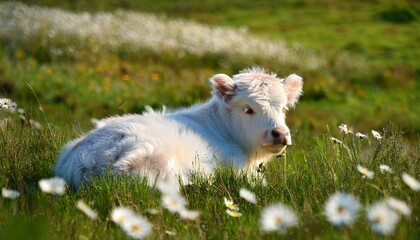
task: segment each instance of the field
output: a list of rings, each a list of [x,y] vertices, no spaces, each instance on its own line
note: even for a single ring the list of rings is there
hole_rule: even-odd
[[[226,1],[190,0],[179,3],[175,1],[69,1],[39,0],[30,3],[0,2],[0,98],[11,98],[26,114],[0,109],[0,187],[17,190],[21,195],[15,199],[0,198],[0,239],[82,239],[121,239],[130,238],[111,220],[110,213],[114,207],[123,205],[146,217],[153,226],[150,238],[211,239],[321,239],[377,239],[384,235],[373,230],[365,213],[374,203],[392,197],[402,200],[411,208],[411,216],[401,216],[394,230],[383,237],[391,239],[420,239],[420,208],[419,193],[403,183],[402,175],[406,173],[420,180],[420,93],[419,4],[414,1],[389,2],[380,0],[370,3],[366,1],[254,1],[242,0]],[[188,208],[200,211],[200,217],[193,221],[184,220],[161,207],[161,193],[141,179],[107,176],[76,192],[69,190],[63,195],[44,194],[37,185],[39,180],[52,177],[55,161],[62,145],[93,128],[91,120],[115,114],[140,113],[146,106],[176,108],[204,101],[210,97],[209,77],[221,72],[231,75],[252,65],[260,65],[282,77],[294,72],[304,77],[304,94],[296,108],[288,112],[287,121],[292,133],[294,143],[283,158],[275,159],[265,169],[267,184],[249,184],[244,174],[221,168],[209,179],[197,176],[191,185],[181,188],[181,192],[188,202]],[[355,196],[362,206],[353,225],[335,228],[324,215],[324,206],[329,197],[337,192],[346,192]],[[259,224],[262,211],[268,204],[280,202],[297,212],[298,224],[280,234],[263,232]],[[98,212],[97,220],[91,220],[75,207],[80,198]],[[233,199],[243,216],[235,218],[227,215],[223,197]],[[252,204],[239,197],[240,188],[247,188],[256,194],[258,204]],[[338,127],[342,123],[352,126],[354,130],[368,135],[368,140],[341,132]],[[376,173],[372,179],[363,176],[357,169],[358,164]],[[393,171],[381,173],[379,165],[388,165]],[[375,139],[370,130],[380,131],[383,139]]]

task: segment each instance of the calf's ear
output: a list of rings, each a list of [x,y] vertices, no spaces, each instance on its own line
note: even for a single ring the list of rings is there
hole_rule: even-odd
[[[303,92],[302,90],[303,88],[303,81],[301,77],[295,74],[292,74],[285,78],[283,82],[284,86],[284,91],[287,97],[287,105],[290,107],[294,107],[295,105],[298,101]]]
[[[210,80],[213,86],[213,93],[225,102],[229,102],[230,99],[234,96],[235,92],[235,83],[228,75],[224,74],[215,74]]]

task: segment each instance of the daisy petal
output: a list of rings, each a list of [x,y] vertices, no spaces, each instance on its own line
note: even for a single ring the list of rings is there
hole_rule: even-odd
[[[241,188],[239,194],[241,195],[239,196],[243,198],[247,201],[253,204],[256,204],[257,200],[255,194],[252,192],[244,188]]]
[[[406,173],[405,172],[402,176],[402,178],[405,184],[411,188],[412,190],[416,191],[420,191],[420,182],[413,177]]]
[[[345,193],[338,192],[331,196],[328,200],[325,205],[325,214],[329,222],[337,226],[350,225],[353,223],[360,208],[360,204],[358,200],[353,196],[349,194]]]
[[[4,188],[2,188],[2,196],[5,198],[14,199],[20,196],[20,193],[18,191]]]
[[[267,232],[271,232],[275,231],[279,233],[283,233],[286,229],[291,227],[297,225],[298,219],[294,211],[289,208],[281,203],[277,203],[266,207],[262,210],[260,220],[260,227],[262,231]]]

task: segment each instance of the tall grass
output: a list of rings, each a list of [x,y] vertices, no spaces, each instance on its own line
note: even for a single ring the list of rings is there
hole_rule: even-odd
[[[298,226],[289,229],[279,237],[291,239],[372,239],[381,238],[371,228],[364,211],[375,202],[388,197],[400,198],[412,208],[411,217],[402,217],[389,239],[416,239],[420,237],[419,202],[418,193],[410,189],[401,179],[403,172],[420,179],[419,108],[414,104],[418,99],[417,66],[412,64],[416,49],[411,47],[407,65],[401,59],[406,57],[391,55],[378,61],[381,55],[366,55],[366,62],[338,50],[333,39],[341,39],[347,52],[381,52],[382,46],[402,46],[401,42],[416,46],[411,37],[398,35],[390,37],[381,30],[404,32],[416,23],[416,18],[407,23],[382,24],[394,11],[387,11],[385,16],[375,12],[381,19],[372,21],[365,14],[376,7],[359,2],[351,3],[361,8],[353,14],[341,9],[342,3],[323,2],[315,6],[310,1],[288,2],[280,8],[273,2],[252,10],[252,19],[243,8],[229,9],[231,15],[220,14],[220,6],[208,1],[191,1],[182,6],[175,3],[163,6],[159,0],[154,5],[146,4],[147,9],[167,10],[170,14],[217,19],[229,26],[248,24],[253,31],[224,27],[213,27],[188,21],[111,8],[112,12],[73,12],[12,2],[0,4],[0,40],[0,96],[14,99],[26,113],[26,118],[0,109],[0,120],[9,119],[7,124],[0,123],[0,187],[20,191],[20,196],[15,199],[0,198],[0,239],[96,239],[123,239],[128,237],[109,217],[113,207],[124,205],[145,216],[154,225],[150,238],[171,238],[166,231],[176,232],[175,238],[252,239],[279,239],[278,233],[263,233],[259,225],[262,209],[271,203],[280,202],[295,210],[299,219]],[[62,145],[92,128],[90,117],[99,118],[116,113],[141,112],[146,104],[155,107],[189,105],[209,98],[210,92],[206,79],[219,72],[233,74],[253,64],[259,64],[284,76],[295,71],[304,77],[305,92],[296,110],[289,112],[287,121],[293,132],[293,144],[283,158],[275,159],[265,167],[266,184],[248,181],[245,174],[228,169],[218,169],[210,179],[195,175],[191,185],[180,188],[190,207],[202,212],[196,221],[186,221],[162,208],[160,192],[138,177],[104,176],[76,192],[68,190],[65,195],[51,195],[41,192],[37,181],[52,176],[56,158]],[[362,207],[353,226],[338,228],[329,223],[324,214],[324,203],[336,191],[348,192],[360,200]],[[316,46],[329,45],[319,53],[278,39],[254,35],[262,29]],[[239,207],[243,217],[233,218],[225,213],[223,197],[231,198]],[[353,134],[342,134],[337,127],[342,121],[369,135],[369,139],[359,139]],[[80,198],[98,212],[98,220],[91,220],[75,207]],[[366,35],[363,41],[342,38],[344,29],[352,36],[365,32],[381,35],[381,42]],[[238,196],[243,186],[256,194],[258,202],[254,206]],[[336,23],[341,15],[356,22],[346,25],[341,21],[336,32],[323,23]],[[375,172],[373,179],[363,178],[357,169],[357,164]],[[383,137],[380,141],[370,135],[371,128],[380,131]],[[394,173],[380,173],[380,164],[389,165]],[[254,2],[237,0],[237,6],[254,6]],[[147,42],[139,31],[160,39]],[[302,11],[300,18],[289,19],[298,8]],[[188,31],[200,36],[196,39],[188,39]],[[238,37],[241,47],[228,42]],[[204,15],[188,11],[189,7],[200,10]],[[302,31],[319,37],[313,38],[303,35]],[[333,142],[330,137],[336,137],[342,144]],[[60,5],[82,4],[77,1]],[[141,6],[141,1],[129,4]],[[35,119],[42,127],[36,128]],[[97,34],[82,33],[88,30]],[[206,39],[207,35],[219,37]],[[283,30],[276,33],[277,26]]]
[[[54,135],[50,134],[48,129],[36,129],[13,120],[0,133],[1,146],[0,157],[2,159],[0,181],[1,186],[18,190],[22,195],[15,200],[0,198],[0,226],[3,239],[16,239],[20,234],[38,239],[45,239],[47,235],[54,239],[74,238],[105,239],[125,238],[124,232],[110,220],[110,210],[116,206],[128,206],[147,217],[153,225],[151,238],[168,238],[166,231],[176,232],[176,238],[231,238],[235,239],[278,238],[277,234],[265,233],[260,230],[259,221],[262,208],[272,203],[281,202],[298,212],[299,225],[284,232],[284,237],[297,239],[318,237],[325,238],[375,238],[377,234],[372,231],[364,212],[373,203],[387,197],[394,197],[405,201],[412,209],[411,217],[401,219],[391,237],[397,239],[417,238],[420,234],[418,193],[410,189],[401,179],[402,174],[406,172],[418,178],[420,157],[418,149],[404,143],[400,132],[391,125],[382,130],[383,137],[380,141],[371,136],[367,139],[361,139],[351,134],[342,134],[335,127],[312,139],[313,144],[304,148],[289,149],[285,157],[274,160],[265,167],[266,184],[248,181],[246,175],[227,169],[218,169],[210,178],[194,177],[191,185],[183,186],[180,191],[187,199],[191,208],[201,211],[199,219],[192,221],[183,220],[161,207],[160,199],[161,195],[157,189],[148,186],[146,181],[136,177],[116,176],[106,176],[97,179],[89,186],[85,186],[77,192],[68,191],[65,195],[50,195],[41,192],[37,183],[40,179],[52,176],[52,170],[57,152],[57,143],[62,143],[72,129],[63,132],[54,130]],[[333,227],[324,217],[324,204],[328,197],[338,191],[350,193],[357,197],[364,207],[357,217],[354,225],[348,228]],[[76,208],[77,199],[82,199],[98,212],[99,216],[98,220],[91,220]],[[240,209],[243,217],[233,218],[226,214],[223,202],[224,197],[233,199]],[[256,205],[250,204],[239,197],[239,189],[245,187],[256,194],[258,201]],[[374,179],[362,178],[356,167],[358,163],[375,172]],[[394,173],[380,173],[379,164],[385,164],[391,167]],[[304,146],[307,140],[296,135],[295,146]],[[331,140],[332,135],[343,141],[339,145]],[[150,209],[158,210],[151,214]]]
[[[418,101],[417,67],[409,61],[405,64],[397,57],[384,58],[387,63],[380,64],[371,61],[368,55],[356,57],[348,51],[330,53],[331,48],[314,51],[309,48],[298,47],[290,41],[258,36],[250,32],[228,27],[214,27],[185,20],[174,20],[164,17],[122,10],[109,12],[74,12],[53,8],[41,7],[12,2],[1,3],[0,14],[2,23],[1,34],[0,63],[2,70],[0,85],[5,97],[17,99],[38,114],[35,97],[28,83],[53,118],[59,121],[70,120],[81,130],[87,130],[84,118],[92,116],[98,118],[111,114],[143,111],[145,104],[159,109],[164,105],[171,107],[190,105],[209,97],[210,90],[206,80],[216,73],[234,74],[247,67],[257,64],[284,76],[294,72],[304,77],[304,94],[298,111],[289,113],[291,128],[302,130],[300,134],[306,134],[309,130],[319,132],[324,128],[323,116],[330,115],[329,124],[337,125],[344,121],[354,122],[355,126],[364,129],[382,127],[391,119],[413,140],[420,129],[417,119],[420,108],[410,103]],[[373,21],[363,23],[368,27],[365,31],[388,28],[405,33],[414,22],[399,26]],[[292,20],[298,25],[310,24],[311,14],[318,13],[319,6],[312,6],[307,2],[298,9],[305,17]],[[295,8],[287,4],[271,13],[267,21],[267,27],[275,24]],[[331,14],[360,21],[361,16],[348,16],[338,3]],[[315,26],[310,30],[330,24],[332,16],[323,14],[316,17],[319,26]],[[361,8],[362,19],[368,19],[366,11],[370,9],[371,4],[353,3]],[[381,41],[389,45],[395,43],[395,37],[403,38],[403,34],[393,37],[382,35]],[[340,32],[330,30],[329,34],[337,34],[329,40],[332,46],[337,38],[347,42],[348,38],[341,38]],[[262,25],[256,18],[243,19],[243,25]],[[198,43],[190,43],[189,33],[201,39]],[[351,24],[345,27],[354,33],[359,27]],[[160,44],[168,41],[172,47],[165,50]],[[404,41],[414,44],[411,37],[406,35]],[[214,4],[206,2],[210,11],[214,11]],[[236,9],[239,15],[248,13],[243,9]],[[310,62],[319,63],[318,67],[312,69]],[[70,116],[54,113],[70,111]],[[265,9],[259,5],[258,14]],[[200,52],[183,47],[192,47]],[[190,4],[197,7],[193,0]],[[290,30],[283,34],[292,34]],[[149,40],[157,37],[161,40]],[[37,119],[44,119],[41,114]],[[303,31],[297,27],[295,31]],[[231,46],[240,42],[239,46]],[[318,10],[312,13],[314,7]],[[250,3],[244,0],[245,5]],[[409,51],[416,52],[415,48]]]

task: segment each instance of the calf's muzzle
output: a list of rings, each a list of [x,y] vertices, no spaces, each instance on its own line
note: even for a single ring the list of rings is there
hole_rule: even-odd
[[[274,144],[291,145],[292,145],[291,137],[290,135],[290,131],[285,129],[279,128],[273,128],[272,130],[271,128],[270,134]]]

